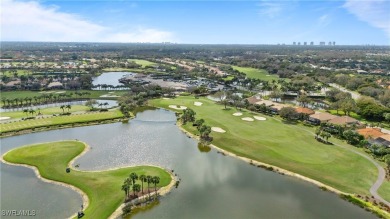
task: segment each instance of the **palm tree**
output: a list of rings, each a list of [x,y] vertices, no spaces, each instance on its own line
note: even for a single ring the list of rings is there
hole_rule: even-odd
[[[141,174],[139,178],[141,182],[141,188],[142,194],[144,194],[143,189],[143,184],[146,180],[146,176],[142,174],[142,176]]]
[[[129,189],[127,184],[124,182],[124,184],[122,186],[121,190],[125,192],[125,197],[128,197],[128,189]]]
[[[68,113],[69,111],[70,110],[72,106],[69,104],[67,105],[66,106],[67,110],[68,108]]]
[[[130,178],[126,178],[124,182],[125,186],[126,184],[127,190],[127,198],[129,196],[130,188],[130,187],[132,183],[131,179]]]
[[[154,185],[155,191],[156,193],[156,185],[160,182],[160,178],[158,176],[154,176],[153,178],[152,176],[152,182]]]
[[[105,107],[106,109],[109,104],[107,103],[109,102],[106,102],[103,104]]]
[[[149,185],[152,181],[152,176],[148,175],[147,177],[146,175],[146,181],[148,185],[148,193],[150,193],[149,189]]]
[[[134,186],[135,183],[135,179],[136,181],[138,179],[138,175],[135,173],[131,173],[129,176],[129,177],[132,181]]]
[[[64,110],[66,106],[65,105],[61,105],[60,108],[61,110],[62,108],[63,112],[64,114]]]
[[[29,111],[28,109],[24,109],[23,112],[27,114],[25,115],[28,115]]]
[[[132,186],[133,191],[133,195],[135,198],[135,194],[137,191],[137,194],[140,190],[140,185],[138,184],[133,184],[133,188]]]
[[[34,109],[30,109],[29,112],[32,116],[33,116],[33,115],[36,111]]]

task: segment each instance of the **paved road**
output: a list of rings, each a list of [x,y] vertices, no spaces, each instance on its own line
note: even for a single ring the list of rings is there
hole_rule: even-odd
[[[329,83],[330,86],[335,88],[341,91],[345,92],[350,93],[353,99],[356,100],[360,98],[362,96],[358,93],[353,91],[351,91],[337,84],[331,83]]]

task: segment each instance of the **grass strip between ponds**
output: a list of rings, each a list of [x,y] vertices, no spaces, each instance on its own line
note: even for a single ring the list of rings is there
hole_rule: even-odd
[[[107,218],[124,202],[124,192],[120,190],[124,180],[128,177],[131,172],[135,172],[139,175],[150,175],[160,177],[160,182],[156,186],[160,188],[169,185],[173,179],[169,173],[161,168],[153,166],[138,166],[99,171],[83,171],[71,169],[70,173],[66,173],[66,169],[72,160],[86,152],[89,148],[85,143],[77,141],[60,141],[33,145],[17,148],[10,151],[3,155],[2,159],[6,162],[18,165],[26,165],[36,168],[40,176],[46,179],[66,184],[69,188],[76,187],[76,191],[80,190],[88,197],[84,206],[84,210],[85,216],[82,218]]]

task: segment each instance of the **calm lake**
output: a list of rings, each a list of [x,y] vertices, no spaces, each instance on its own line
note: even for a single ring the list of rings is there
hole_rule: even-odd
[[[116,86],[119,85],[123,85],[118,80],[123,77],[127,75],[133,74],[134,73],[126,72],[105,72],[98,76],[99,77],[93,78],[92,84],[95,85],[103,84]]]
[[[311,184],[295,178],[282,175],[252,166],[240,160],[219,154],[214,150],[203,152],[198,147],[197,141],[187,137],[175,124],[176,118],[174,113],[166,110],[159,109],[141,112],[127,124],[118,123],[58,130],[24,135],[1,139],[1,153],[23,145],[44,142],[73,139],[77,139],[87,143],[93,148],[73,163],[80,165],[79,169],[88,170],[100,170],[131,165],[149,164],[158,165],[175,171],[182,180],[179,187],[166,196],[162,198],[159,204],[147,210],[137,213],[133,218],[293,218],[375,218],[374,215],[341,199],[335,194],[323,191]],[[78,210],[82,202],[81,197],[70,190],[63,187],[45,183],[37,179],[31,170],[21,167],[10,166],[1,164],[1,209],[32,209],[37,210],[37,218],[62,218],[70,216]],[[122,192],[119,187],[117,192]]]

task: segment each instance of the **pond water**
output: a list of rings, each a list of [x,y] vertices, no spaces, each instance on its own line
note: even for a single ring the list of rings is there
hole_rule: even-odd
[[[103,84],[116,86],[118,85],[122,85],[119,81],[119,79],[127,75],[130,75],[134,73],[126,72],[105,72],[98,76],[99,77],[93,78],[92,84],[96,86],[96,85]]]
[[[2,139],[2,153],[19,146],[27,144],[69,139],[78,139],[89,144],[92,148],[89,152],[75,161],[84,170],[98,170],[131,165],[150,164],[159,165],[175,171],[182,180],[178,188],[173,190],[170,194],[162,198],[158,205],[136,214],[133,218],[314,218],[375,218],[374,215],[341,199],[333,193],[321,191],[318,187],[298,179],[282,175],[252,166],[240,160],[219,154],[213,149],[208,152],[198,147],[198,143],[181,132],[175,124],[176,119],[173,112],[161,110],[148,110],[137,114],[137,117],[126,124],[118,123],[50,131],[6,138]],[[1,197],[2,204],[9,209],[39,209],[41,214],[38,218],[61,218],[71,215],[79,208],[81,201],[80,197],[64,188],[56,186],[51,187],[36,179],[26,168],[1,165],[2,192]],[[58,197],[57,204],[47,208],[50,203],[50,196]],[[36,199],[40,199],[39,203],[32,204]]]

